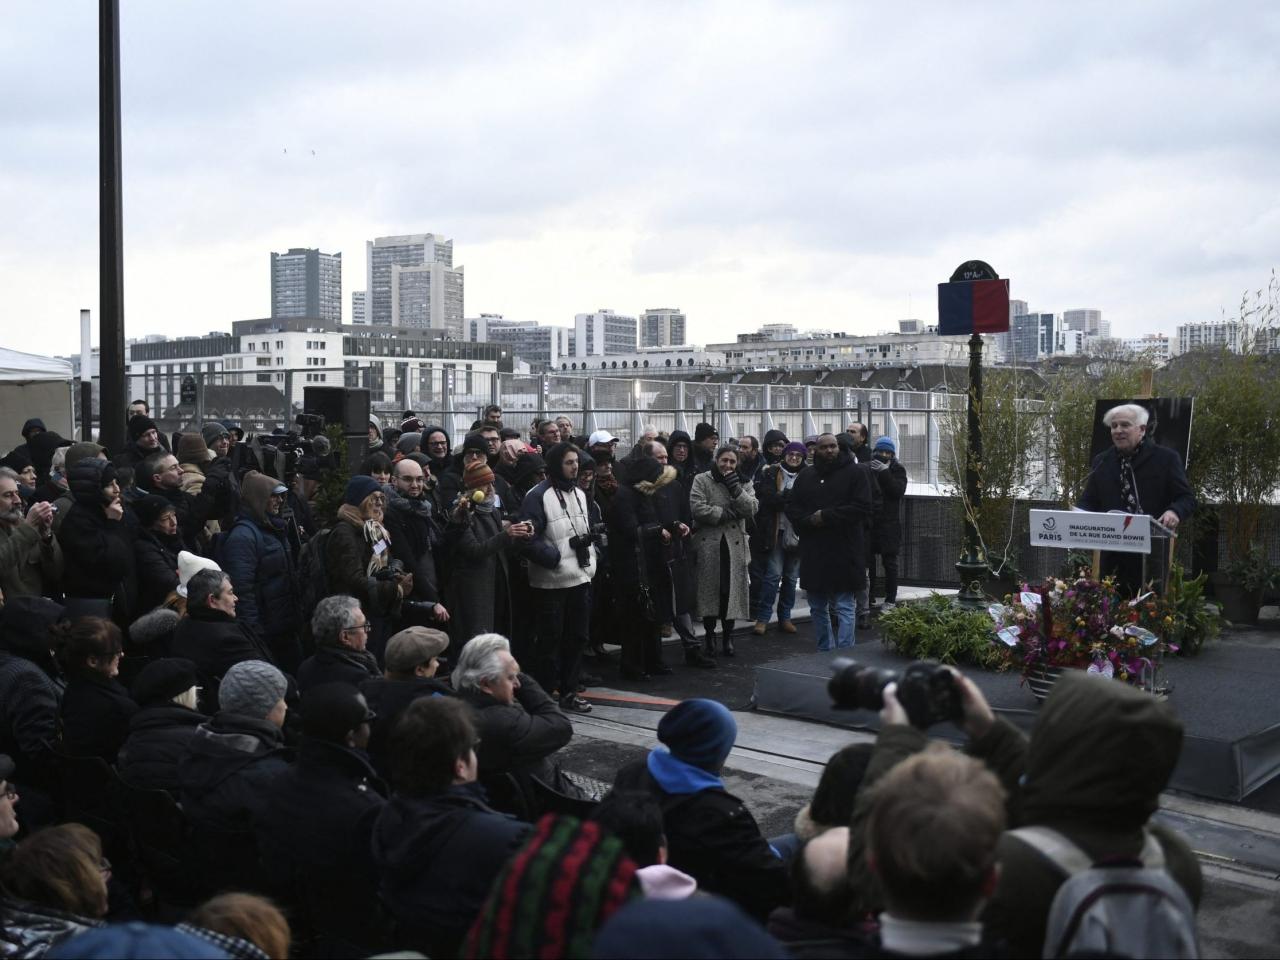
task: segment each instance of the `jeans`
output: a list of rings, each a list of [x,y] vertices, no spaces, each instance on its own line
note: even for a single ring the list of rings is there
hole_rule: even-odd
[[[790,620],[795,601],[797,579],[799,575],[800,558],[798,550],[787,552],[778,544],[771,551],[763,556],[763,571],[758,602],[754,608],[756,621],[768,623],[773,611],[774,601],[778,600],[778,621]]]
[[[854,643],[854,623],[855,599],[852,590],[826,594],[808,590],[807,594],[809,602],[811,618],[814,627],[819,651],[828,651],[833,649],[831,623],[833,613],[838,623],[838,632],[835,646],[839,648],[852,647]]]
[[[585,583],[575,587],[559,589],[533,589],[536,624],[535,657],[531,673],[547,692],[558,689],[562,697],[576,695],[581,658],[589,637],[591,584]]]

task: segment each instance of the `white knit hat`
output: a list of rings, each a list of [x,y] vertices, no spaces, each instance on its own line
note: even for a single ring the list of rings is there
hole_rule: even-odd
[[[192,577],[197,573],[203,570],[221,570],[220,566],[211,559],[205,558],[187,551],[181,551],[178,556],[178,564],[179,584],[175,592],[181,597],[187,598],[187,586]]]

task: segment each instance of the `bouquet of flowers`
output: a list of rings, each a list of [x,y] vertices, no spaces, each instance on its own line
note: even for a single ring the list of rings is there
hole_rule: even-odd
[[[1152,686],[1156,667],[1166,649],[1177,650],[1165,639],[1175,620],[1163,602],[1150,592],[1129,601],[1120,596],[1112,579],[1095,580],[1082,575],[1074,580],[1050,579],[1038,585],[1024,585],[1020,592],[988,607],[994,626],[994,642],[1003,646],[1006,657],[1021,664],[1024,680],[1049,668],[1076,668],[1137,685]]]

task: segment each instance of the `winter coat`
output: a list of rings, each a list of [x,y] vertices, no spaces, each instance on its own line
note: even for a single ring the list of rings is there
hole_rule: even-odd
[[[391,775],[389,739],[396,722],[407,707],[416,699],[426,696],[454,696],[455,692],[447,682],[430,678],[416,678],[409,680],[392,680],[379,677],[375,679],[365,679],[358,687],[366,698],[369,709],[377,715],[372,725],[368,749],[371,762],[382,777],[389,779]]]
[[[873,482],[877,485],[881,500],[872,525],[870,552],[883,555],[895,555],[900,551],[901,531],[901,504],[906,491],[908,481],[907,472],[896,457],[889,461],[886,469],[872,472]]]
[[[347,593],[360,601],[366,615],[371,619],[389,617],[398,610],[400,598],[395,580],[377,580],[367,573],[372,556],[372,544],[366,539],[363,528],[345,520],[339,520],[332,528],[325,545],[325,570],[329,594]]]
[[[121,778],[130,785],[142,789],[165,790],[175,794],[179,791],[179,765],[198,727],[208,719],[204,714],[169,701],[143,707],[130,719],[128,736],[118,754],[116,766]]]
[[[381,897],[398,924],[403,943],[430,956],[451,956],[483,905],[497,876],[528,836],[531,826],[490,809],[478,783],[455,785],[429,797],[417,798],[395,794],[381,811],[373,830],[372,855],[378,871]]]
[[[610,545],[609,554],[615,590],[631,596],[638,591],[641,581],[641,559],[644,564],[643,572],[655,610],[655,623],[671,622],[675,611],[672,574],[667,562],[669,550],[661,538],[667,513],[674,511],[672,503],[659,501],[667,490],[675,491],[678,500],[683,498],[674,469],[667,467],[655,482],[621,483],[614,499],[608,523]],[[686,586],[684,592],[687,605],[689,591]],[[689,580],[685,566],[685,581]]]
[[[693,613],[696,602],[696,574],[692,535],[694,525],[687,489],[681,484],[678,475],[668,484],[660,478],[653,500],[658,522],[671,531],[675,523],[684,523],[689,529],[691,535],[681,538],[673,534],[671,542],[662,551],[664,561],[658,582],[664,577],[670,580],[673,603],[672,614],[661,619],[660,623],[670,622],[676,616]]]
[[[536,589],[568,589],[588,583],[593,579],[598,563],[598,552],[594,544],[587,547],[589,563],[583,568],[570,541],[577,536],[588,536],[591,530],[590,512],[586,494],[572,481],[555,482],[549,478],[535,486],[523,500],[522,515],[534,524],[534,539],[530,545],[531,555],[541,547],[548,558],[542,562],[532,561],[528,568],[529,585]],[[560,466],[558,460],[554,466],[549,465],[549,470]]]
[[[7,600],[20,596],[40,596],[60,592],[64,564],[61,547],[55,536],[45,541],[36,528],[25,522],[15,524],[0,524],[0,589]]]
[[[555,768],[549,757],[569,742],[573,735],[572,724],[550,697],[531,676],[521,673],[515,704],[504,703],[479,690],[462,691],[461,695],[474,709],[480,745],[477,755],[481,779],[511,773],[519,777],[533,775],[549,784],[555,781]]]
[[[297,682],[299,692],[303,693],[312,687],[329,682],[345,682],[357,687],[361,682],[381,676],[373,653],[339,647],[323,646],[318,648],[315,654],[302,662],[298,669]]]
[[[218,563],[231,579],[237,597],[236,618],[266,636],[289,635],[301,627],[302,617],[298,596],[296,562],[282,522],[252,516],[248,505],[242,500],[240,512],[234,524],[221,543],[218,552]]]
[[[170,647],[170,656],[188,659],[194,662],[205,688],[202,704],[216,708],[217,683],[234,664],[249,660],[259,660],[274,664],[269,646],[252,627],[220,611],[205,607],[188,606],[187,614],[175,628]]]
[[[384,524],[390,536],[392,557],[402,562],[407,572],[413,574],[414,586],[410,599],[431,604],[443,602],[435,555],[443,540],[443,530],[435,515],[432,502],[428,499],[414,500],[396,494],[388,498],[388,505],[384,515]]]
[[[749,619],[751,615],[749,599],[749,540],[746,530],[747,522],[755,516],[759,506],[749,484],[742,484],[736,497],[731,495],[728,486],[710,470],[695,476],[691,490],[690,504],[695,526],[692,545],[696,553],[696,612],[700,617],[720,616],[721,543],[728,543],[730,590],[725,618],[731,620]]]
[[[824,594],[850,592],[860,589],[867,582],[864,563],[865,529],[873,509],[868,471],[860,467],[849,452],[841,449],[833,465],[819,462],[801,472],[792,489],[792,497],[785,509],[800,538],[800,580],[804,589]],[[821,526],[812,522],[813,514],[820,510],[822,514]]]
[[[10,756],[18,766],[14,780],[20,783],[30,783],[32,778],[48,772],[47,764],[51,759],[51,748],[57,736],[62,689],[41,666],[28,657],[15,652],[0,649],[0,752]]]
[[[62,735],[62,748],[71,755],[83,757],[96,756],[110,764],[115,762],[118,752],[128,735],[130,721],[138,708],[122,684],[113,678],[92,669],[83,669],[72,673],[63,695],[61,707]]]
[[[511,606],[507,550],[510,539],[503,531],[497,510],[488,514],[469,510],[461,521],[451,515],[445,536],[450,545],[451,571],[446,604],[451,616],[448,629],[455,652],[472,637],[485,632],[497,632],[509,635],[511,620]]]
[[[138,613],[149,611],[162,604],[179,585],[177,552],[185,548],[180,541],[174,542],[150,530],[144,529],[139,531],[134,545],[138,587]]]
[[[304,736],[299,746],[297,760],[276,779],[255,822],[259,850],[268,875],[288,885],[293,870],[315,870],[363,881],[372,900],[375,873],[370,848],[373,827],[390,791],[360,750]]]
[[[755,519],[755,532],[752,539],[752,551],[758,554],[768,554],[774,549],[782,530],[782,521],[786,507],[793,495],[795,480],[791,488],[785,488],[786,478],[780,463],[764,465],[758,474],[754,484],[754,491],[760,506]],[[796,473],[796,481],[806,468],[803,462]]]
[[[796,960],[822,960],[828,958],[867,957],[870,953],[868,947],[870,943],[867,932],[853,925],[834,927],[819,921],[798,916],[792,906],[776,908],[769,916],[766,930],[785,946],[789,955]]]
[[[248,832],[270,797],[275,782],[288,768],[281,731],[269,721],[222,711],[197,729],[179,766],[178,775],[181,801],[186,819],[195,827],[230,833]]]
[[[1144,439],[1132,462],[1140,507],[1145,513],[1158,519],[1165,511],[1172,510],[1185,522],[1194,511],[1196,502],[1180,456],[1173,449],[1161,446],[1148,439]],[[1122,493],[1120,457],[1114,445],[1094,458],[1085,489],[1077,504],[1081,509],[1099,512],[1127,509]]]
[[[74,937],[103,925],[101,921],[83,917],[27,901],[0,895],[0,958],[25,958],[42,957],[55,947]]]
[[[138,485],[136,489],[139,494],[158,496],[167,501],[173,508],[178,524],[178,533],[183,545],[182,549],[194,552],[199,550],[199,535],[203,524],[194,511],[194,498],[178,489],[160,486],[150,488],[144,485]]]
[[[63,588],[68,597],[87,598],[115,598],[114,608],[118,622],[128,623],[135,608],[137,588],[133,543],[136,533],[127,519],[108,520],[101,499],[101,479],[106,462],[92,459],[79,462],[70,469],[69,476],[75,501],[63,520],[57,534],[64,558]]]
[[[639,790],[652,794],[661,807],[668,846],[668,864],[696,878],[700,891],[728,897],[763,923],[770,911],[788,901],[789,893],[785,864],[771,849],[750,811],[738,798],[718,787],[687,794],[669,794],[662,790],[642,759],[622,767],[614,780],[615,790]]]

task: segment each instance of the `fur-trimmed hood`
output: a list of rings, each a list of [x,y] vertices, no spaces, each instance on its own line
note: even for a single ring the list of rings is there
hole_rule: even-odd
[[[664,487],[675,481],[677,476],[677,470],[670,465],[662,466],[661,471],[655,480],[651,481],[645,480],[639,480],[633,484],[636,491],[644,496],[651,496]]]

